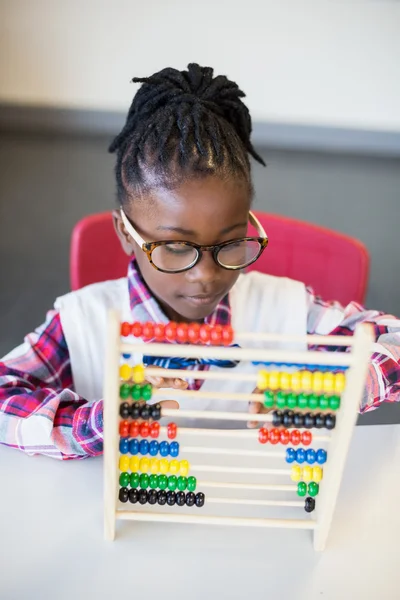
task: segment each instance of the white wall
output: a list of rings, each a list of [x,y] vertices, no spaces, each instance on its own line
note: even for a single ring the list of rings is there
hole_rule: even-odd
[[[307,123],[400,131],[400,3],[394,0],[83,0],[0,0],[0,101],[56,106],[127,110],[135,87],[128,82],[132,76],[149,74],[165,66],[184,68],[191,60],[213,66],[215,70],[237,80],[248,96],[247,101],[254,119],[276,122]]]

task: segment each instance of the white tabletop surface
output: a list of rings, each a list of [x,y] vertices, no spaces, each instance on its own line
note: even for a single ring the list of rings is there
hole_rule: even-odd
[[[400,426],[356,427],[327,549],[322,553],[314,553],[310,531],[221,527],[127,522],[118,522],[119,533],[116,542],[103,542],[102,459],[60,462],[42,457],[31,457],[0,446],[0,600],[10,600],[151,599],[197,600],[265,598],[273,600],[356,600],[361,599],[396,600],[400,599]]]

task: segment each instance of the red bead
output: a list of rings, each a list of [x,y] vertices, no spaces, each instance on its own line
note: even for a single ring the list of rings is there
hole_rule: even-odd
[[[142,326],[140,322],[134,322],[132,325],[131,330],[132,334],[136,337],[141,337],[142,333]]]
[[[176,331],[176,335],[177,341],[181,343],[185,343],[187,342],[188,332],[188,325],[185,323],[180,323],[177,327]]]
[[[158,323],[154,325],[154,338],[158,341],[163,342],[165,338],[165,325],[161,323]]]
[[[177,323],[173,322],[171,322],[166,325],[165,330],[165,339],[170,342],[172,342],[176,341],[176,337]]]
[[[130,423],[129,430],[129,435],[132,437],[137,437],[139,434],[139,423],[136,421],[134,421]]]
[[[280,440],[280,430],[276,428],[274,428],[270,430],[269,435],[269,440],[271,444],[277,444]]]
[[[301,435],[301,440],[303,445],[308,445],[310,444],[312,440],[312,436],[311,432],[307,431],[304,431]]]
[[[150,437],[155,438],[156,438],[159,436],[160,430],[160,426],[158,422],[155,422],[151,424],[149,434],[150,432]]]
[[[139,432],[140,430],[140,436],[144,438],[148,437],[150,433],[150,428],[148,423],[146,422],[144,422],[140,424]]]
[[[299,431],[295,429],[290,432],[290,438],[291,442],[293,445],[297,445],[300,443],[301,439],[301,435]]]
[[[130,335],[131,331],[131,327],[130,323],[126,322],[123,322],[121,325],[121,335],[124,337],[126,337]]]
[[[288,430],[284,429],[280,431],[280,442],[285,445],[289,443],[290,439],[290,433]]]
[[[154,334],[154,324],[150,322],[146,322],[143,326],[143,338],[148,339],[149,339],[153,338]]]
[[[120,422],[119,427],[119,433],[121,436],[122,437],[128,437],[129,433],[129,422],[126,420],[124,420]]]
[[[175,439],[177,434],[177,425],[174,423],[169,423],[167,427],[167,435],[169,439]]]
[[[230,326],[225,326],[223,327],[222,336],[222,341],[224,345],[228,346],[232,344],[234,335],[233,328]]]
[[[210,341],[210,337],[211,329],[209,325],[203,324],[205,325],[201,325],[199,335],[201,343],[206,343]]]
[[[267,443],[269,438],[269,433],[267,429],[265,428],[260,428],[259,431],[258,438],[260,443],[263,444]]]
[[[220,325],[216,325],[211,329],[210,338],[212,344],[215,345],[220,345],[222,341],[222,326]]]
[[[200,324],[198,323],[193,323],[188,326],[188,332],[187,336],[190,343],[195,344],[199,341],[200,328]]]

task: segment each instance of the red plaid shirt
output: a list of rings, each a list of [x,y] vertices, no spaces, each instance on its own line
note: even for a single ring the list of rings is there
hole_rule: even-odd
[[[44,324],[26,337],[24,343],[17,348],[0,362],[0,443],[20,449],[29,454],[42,454],[61,459],[84,458],[101,454],[103,442],[103,404],[101,399],[89,403],[75,392],[68,349],[58,312],[53,310],[48,313]],[[359,304],[351,303],[345,308],[334,302],[324,302],[308,288],[308,333],[343,335],[351,335],[357,323],[368,322],[373,324],[376,336],[376,343],[369,371],[366,391],[361,408],[361,412],[376,408],[384,401],[400,401],[400,320],[376,311],[366,311]],[[131,309],[138,304],[149,304],[149,321],[155,303],[134,262],[130,266],[128,275]],[[226,297],[207,320],[211,324],[229,324],[231,318],[229,304]]]

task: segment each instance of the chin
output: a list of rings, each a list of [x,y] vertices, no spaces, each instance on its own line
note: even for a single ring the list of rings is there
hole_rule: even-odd
[[[183,318],[189,321],[202,321],[213,312],[218,304],[218,302],[214,302],[212,305],[194,306],[190,305],[190,303],[182,301],[174,308],[179,315]]]

